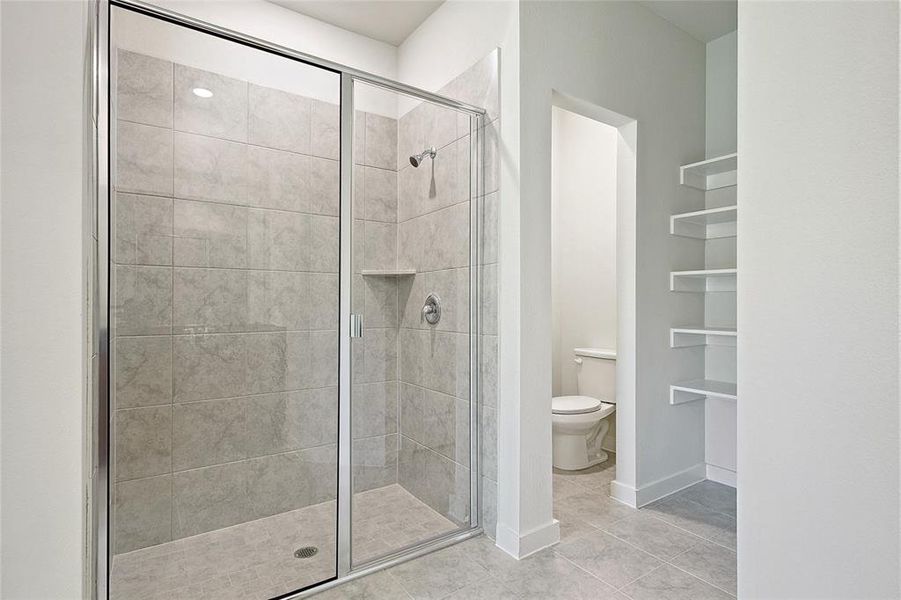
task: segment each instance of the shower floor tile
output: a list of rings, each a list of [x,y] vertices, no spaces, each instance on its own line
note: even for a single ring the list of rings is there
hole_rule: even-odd
[[[216,599],[266,600],[333,577],[336,563],[336,502],[332,501],[139,550],[113,556],[109,595],[111,600]],[[399,485],[395,484],[354,495],[353,558],[355,564],[360,564],[411,545],[457,529],[456,525],[420,501]],[[319,552],[311,558],[299,559],[294,557],[294,551],[305,546],[316,546]]]

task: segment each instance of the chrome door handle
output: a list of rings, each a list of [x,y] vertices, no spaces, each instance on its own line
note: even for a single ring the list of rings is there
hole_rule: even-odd
[[[362,338],[362,316],[358,314],[350,314],[350,338]]]

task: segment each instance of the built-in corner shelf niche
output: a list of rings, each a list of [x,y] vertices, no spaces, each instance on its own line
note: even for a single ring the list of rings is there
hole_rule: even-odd
[[[386,277],[390,278],[407,277],[416,275],[416,269],[397,269],[375,270],[367,270],[365,269],[361,271],[361,275],[365,277]]]
[[[737,237],[738,205],[734,203],[730,205],[670,215],[670,233],[675,236],[697,239],[703,241]],[[733,153],[682,166],[680,170],[680,183],[706,192],[737,185],[738,154]],[[737,288],[737,268],[701,268],[692,270],[670,271],[670,290],[674,292],[685,292],[703,294],[722,292],[735,292]],[[705,325],[675,326],[670,328],[670,348],[677,349],[699,347],[735,347],[737,340],[737,330],[733,327],[717,327]],[[737,385],[731,382],[708,379],[703,376],[699,378],[675,382],[670,385],[670,404],[676,405],[714,398],[729,401],[737,401]]]

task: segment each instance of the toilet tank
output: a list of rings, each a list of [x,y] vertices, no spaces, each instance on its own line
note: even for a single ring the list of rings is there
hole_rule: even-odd
[[[616,404],[615,387],[616,351],[608,349],[588,348],[574,348],[575,359],[578,364],[577,371],[578,394],[593,397],[607,403]]]

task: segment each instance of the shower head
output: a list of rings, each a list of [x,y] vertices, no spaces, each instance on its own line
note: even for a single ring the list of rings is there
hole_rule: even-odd
[[[412,166],[416,168],[421,164],[425,157],[430,157],[428,158],[434,159],[437,154],[437,150],[433,147],[429,147],[419,154],[410,156],[409,160]]]

